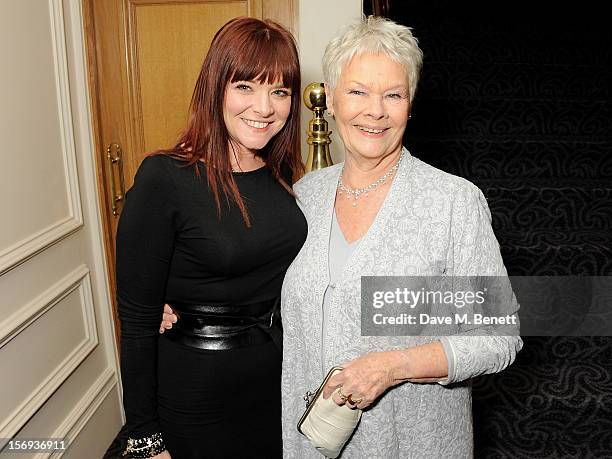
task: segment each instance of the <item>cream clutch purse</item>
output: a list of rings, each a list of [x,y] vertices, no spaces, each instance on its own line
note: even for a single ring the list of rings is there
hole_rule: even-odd
[[[327,399],[322,398],[323,388],[331,377],[338,372],[342,371],[342,367],[333,367],[326,376],[323,382],[314,394],[306,393],[307,407],[297,426],[298,431],[307,437],[316,449],[325,456],[329,458],[337,458],[345,445],[352,435],[360,420],[362,412],[360,409],[352,409],[344,405],[340,406],[335,403],[331,396]]]

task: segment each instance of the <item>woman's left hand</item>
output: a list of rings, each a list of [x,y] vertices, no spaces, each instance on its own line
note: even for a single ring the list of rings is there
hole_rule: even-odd
[[[368,407],[389,388],[403,381],[397,377],[397,370],[406,365],[407,357],[403,350],[370,353],[359,357],[343,365],[344,370],[332,377],[324,389],[323,396],[327,399],[333,392],[333,401],[339,405],[347,404],[350,408],[358,408],[363,409]],[[342,396],[349,397],[343,400]]]
[[[173,324],[177,322],[178,318],[175,312],[170,305],[166,304],[165,303],[163,312],[162,321],[160,325],[159,333],[162,334],[164,333],[166,329],[171,329]]]

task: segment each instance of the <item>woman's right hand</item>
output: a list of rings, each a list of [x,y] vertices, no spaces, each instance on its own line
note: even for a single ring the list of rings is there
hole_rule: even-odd
[[[178,318],[171,307],[167,304],[165,304],[164,307],[163,315],[161,323],[159,333],[163,334],[166,329],[171,329],[173,324],[177,322]]]

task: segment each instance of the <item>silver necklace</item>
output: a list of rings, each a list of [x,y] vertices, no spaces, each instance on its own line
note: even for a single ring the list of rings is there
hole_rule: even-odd
[[[364,188],[351,188],[345,185],[342,180],[342,176],[344,171],[344,167],[338,181],[338,188],[339,194],[346,194],[348,200],[349,199],[353,198],[352,206],[356,208],[358,199],[362,194],[366,196],[371,192],[375,191],[377,187],[385,183],[387,179],[393,175],[397,170],[404,156],[404,151],[402,151],[400,157],[395,165],[389,169],[386,173],[377,180]]]

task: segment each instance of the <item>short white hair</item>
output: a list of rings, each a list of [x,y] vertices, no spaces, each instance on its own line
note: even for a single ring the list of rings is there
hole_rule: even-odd
[[[414,98],[422,64],[423,54],[418,45],[418,40],[412,35],[412,29],[381,17],[369,16],[363,17],[360,21],[343,26],[330,41],[325,50],[322,61],[323,71],[325,83],[333,90],[337,84],[343,67],[347,64],[356,56],[364,54],[383,54],[402,65],[406,71],[408,78],[410,101]]]

